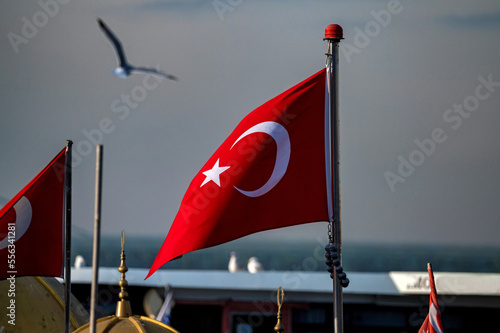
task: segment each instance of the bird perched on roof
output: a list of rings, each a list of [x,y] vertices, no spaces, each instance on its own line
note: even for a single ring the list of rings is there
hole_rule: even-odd
[[[252,257],[248,260],[247,267],[247,268],[250,273],[256,273],[260,272],[264,270],[262,264],[260,263],[256,257]]]
[[[75,259],[74,266],[74,267],[78,269],[82,267],[86,266],[86,262],[82,255],[77,255]]]
[[[129,76],[135,72],[140,72],[159,76],[164,77],[171,80],[177,80],[176,76],[160,71],[154,68],[146,67],[138,67],[134,66],[127,62],[121,43],[118,39],[106,24],[99,18],[97,20],[101,29],[112,43],[115,49],[118,58],[119,64],[117,68],[112,71],[116,76],[121,78],[125,78]]]
[[[229,272],[233,273],[244,270],[243,269],[238,263],[236,254],[234,251],[230,253],[230,257],[228,265],[228,268]]]

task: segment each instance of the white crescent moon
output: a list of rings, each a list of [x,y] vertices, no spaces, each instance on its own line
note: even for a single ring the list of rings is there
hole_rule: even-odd
[[[16,212],[15,231],[15,241],[21,238],[28,229],[30,225],[32,218],[32,208],[30,203],[28,199],[23,195],[13,207]],[[5,248],[9,245],[8,238],[8,234],[0,243],[0,250]]]
[[[233,187],[241,193],[249,197],[258,197],[267,193],[279,182],[286,172],[290,157],[291,148],[289,136],[287,131],[283,126],[278,123],[269,121],[258,124],[252,127],[245,132],[235,141],[231,147],[231,150],[235,144],[248,135],[259,132],[268,134],[273,138],[277,145],[276,160],[273,171],[269,179],[263,186],[256,190],[250,191],[245,191],[240,189],[235,186]]]

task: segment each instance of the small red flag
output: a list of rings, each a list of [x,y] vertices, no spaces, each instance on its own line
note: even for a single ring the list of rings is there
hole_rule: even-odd
[[[58,277],[62,276],[63,260],[63,213],[64,179],[66,148],[64,148],[30,183],[0,210],[0,279],[23,276],[51,276]]]
[[[326,190],[325,151],[325,69],[317,73],[267,102],[245,117],[194,178],[187,191],[168,234],[146,278],[167,262],[188,252],[213,246],[261,231],[310,222],[328,221]]]
[[[429,312],[424,321],[418,333],[443,333],[443,329],[440,312],[438,304],[437,293],[435,285],[434,277],[431,265],[429,262],[428,267],[429,278],[431,291],[430,295],[429,308]]]

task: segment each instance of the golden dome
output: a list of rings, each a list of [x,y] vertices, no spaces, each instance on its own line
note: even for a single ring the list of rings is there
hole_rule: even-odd
[[[15,299],[15,326],[8,325],[9,318],[6,311],[0,311],[0,332],[11,332],[11,328],[20,333],[27,332],[64,332],[65,324],[64,286],[56,278],[50,277],[43,277],[28,276],[15,278],[15,297],[9,297],[10,280],[4,280],[0,281],[0,305],[9,304],[11,299]],[[71,330],[74,330],[88,321],[88,313],[73,295],[71,301],[71,311],[70,318]]]
[[[128,294],[126,290],[128,283],[125,277],[125,273],[129,270],[125,264],[124,239],[124,233],[122,230],[122,241],[121,264],[118,270],[121,274],[121,279],[119,283],[121,290],[119,294],[120,299],[117,303],[116,314],[96,320],[96,333],[131,333],[135,332],[144,333],[158,333],[167,332],[178,333],[178,331],[163,323],[145,316],[132,315],[130,303],[128,299]],[[89,322],[72,333],[82,333],[90,331],[90,323]]]
[[[96,323],[96,332],[101,333],[130,333],[134,332],[147,333],[162,333],[167,332],[178,333],[178,331],[163,323],[144,316],[136,316],[134,315],[126,317],[118,317],[115,315],[110,316],[98,319]],[[89,325],[88,323],[72,333],[81,333],[89,331]]]

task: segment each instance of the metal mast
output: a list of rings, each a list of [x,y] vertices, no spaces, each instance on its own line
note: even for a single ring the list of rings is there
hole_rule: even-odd
[[[66,152],[65,171],[65,213],[64,217],[65,223],[65,300],[65,333],[70,333],[71,327],[70,328],[71,305],[71,234],[72,198],[72,146],[73,142],[71,140],[67,140]]]
[[[93,273],[91,289],[91,295],[90,328],[90,333],[96,333],[96,310],[98,298],[98,279],[99,263],[100,241],[101,212],[102,192],[102,171],[103,145],[97,145],[96,150],[96,174],[95,205],[95,219],[94,228],[93,251]]]
[[[326,92],[325,96],[326,156],[327,188],[329,221],[330,225],[329,230],[329,238],[332,238],[331,232],[333,223],[333,241],[335,245],[341,265],[342,261],[341,230],[340,187],[339,130],[339,104],[338,100],[339,90],[338,80],[339,76],[339,44],[341,39],[343,39],[343,31],[340,25],[332,24],[326,27],[324,40],[328,41],[328,49],[326,61]],[[333,274],[334,304],[334,333],[343,333],[343,292],[341,282],[337,274]]]

